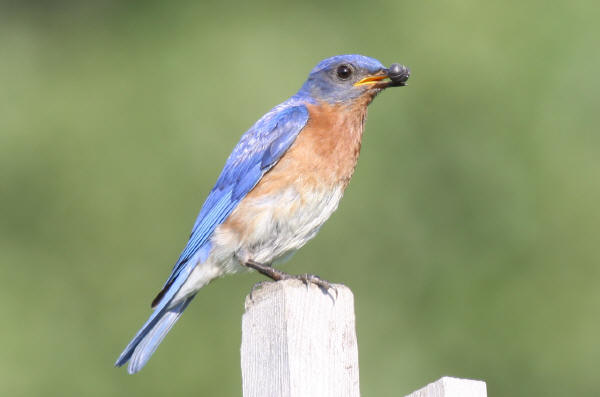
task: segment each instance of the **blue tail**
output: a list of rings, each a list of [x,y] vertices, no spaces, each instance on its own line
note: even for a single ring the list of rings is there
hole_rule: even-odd
[[[149,318],[146,322],[127,346],[116,361],[115,365],[119,367],[130,361],[128,368],[128,372],[132,374],[141,370],[155,351],[158,346],[189,304],[196,294],[192,295],[171,307],[172,300],[175,295],[189,276],[195,266],[191,264],[187,264],[178,276],[169,287]]]
[[[159,345],[194,297],[196,295],[192,295],[174,307],[167,310],[161,310],[162,313],[155,315],[155,312],[137,334],[124,350],[114,365],[121,367],[129,360],[128,371],[131,375],[142,369],[155,351]]]

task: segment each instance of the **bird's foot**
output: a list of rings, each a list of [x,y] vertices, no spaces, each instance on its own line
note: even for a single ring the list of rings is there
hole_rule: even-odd
[[[318,276],[313,274],[309,274],[293,275],[288,274],[288,279],[294,279],[301,280],[307,287],[311,284],[315,284],[321,288],[325,291],[329,291],[331,289],[336,293],[336,298],[338,292],[336,287],[328,281],[323,279]]]
[[[248,260],[244,265],[253,269],[275,281],[293,279],[302,281],[308,288],[309,284],[314,284],[318,286],[327,293],[330,289],[334,291],[337,299],[338,292],[336,287],[328,281],[323,279],[318,276],[311,274],[292,275],[267,265],[262,264],[251,260]],[[261,285],[259,284],[254,286],[257,287]]]

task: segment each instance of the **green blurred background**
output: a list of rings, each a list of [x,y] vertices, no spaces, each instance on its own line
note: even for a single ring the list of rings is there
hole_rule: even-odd
[[[599,74],[600,7],[594,1],[464,1],[448,2],[349,1],[325,3],[195,2],[25,1],[0,4],[0,292],[1,311],[0,396],[157,396],[174,395],[241,396],[239,360],[240,326],[244,297],[261,277],[249,274],[219,280],[202,291],[141,374],[130,376],[112,364],[150,312],[149,303],[162,284],[184,244],[200,206],[240,134],[269,109],[297,91],[311,68],[322,58],[341,53],[359,53],[412,67],[410,86],[382,93],[371,107],[358,169],[340,208],[319,234],[284,267],[291,272],[311,272],[350,286],[355,293],[360,356],[361,389],[364,396],[402,396],[444,375],[487,380],[489,396],[599,396],[600,329],[599,210],[600,197]]]

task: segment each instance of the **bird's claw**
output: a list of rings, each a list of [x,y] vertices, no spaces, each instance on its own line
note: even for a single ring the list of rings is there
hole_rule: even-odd
[[[328,292],[330,289],[334,291],[337,300],[338,295],[338,291],[336,287],[328,281],[323,279],[316,275],[307,273],[300,275],[288,275],[290,279],[296,279],[300,280],[305,284],[308,290],[309,284],[315,284],[326,292]]]
[[[337,288],[329,282],[313,274],[292,275],[267,265],[262,264],[251,260],[244,262],[246,266],[253,269],[275,281],[294,279],[302,281],[308,290],[309,284],[315,284],[327,293],[331,288],[335,293],[335,297],[337,300],[338,294]],[[249,297],[252,298],[252,292],[263,283],[259,283],[254,286]]]

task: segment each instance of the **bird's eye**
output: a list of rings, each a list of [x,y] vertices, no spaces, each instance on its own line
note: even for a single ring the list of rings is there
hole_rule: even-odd
[[[336,72],[338,77],[342,80],[346,80],[350,78],[352,74],[353,70],[350,66],[346,64],[339,65]]]

